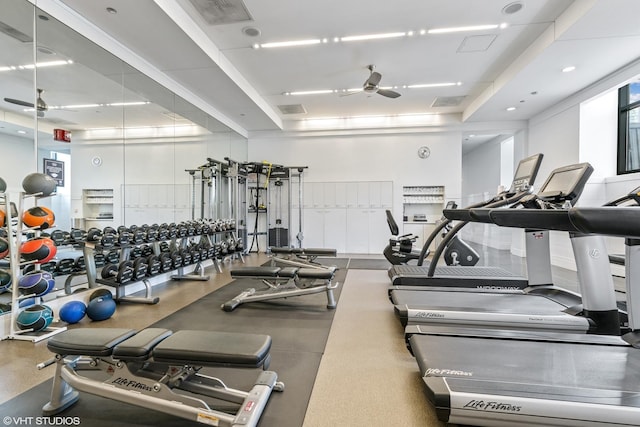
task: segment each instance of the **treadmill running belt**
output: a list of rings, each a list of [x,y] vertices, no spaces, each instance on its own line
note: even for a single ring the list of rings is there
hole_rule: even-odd
[[[549,343],[464,337],[413,335],[409,341],[428,389],[426,394],[437,409],[438,417],[445,422],[481,425],[591,425],[626,426],[637,425],[640,414],[640,350],[629,347],[584,344],[580,343]]]

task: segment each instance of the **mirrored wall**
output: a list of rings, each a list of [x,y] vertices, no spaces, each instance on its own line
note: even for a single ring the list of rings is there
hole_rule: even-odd
[[[63,230],[113,227],[180,221],[201,217],[202,182],[190,172],[212,159],[245,161],[247,157],[247,140],[210,116],[25,0],[0,0],[0,148],[2,163],[0,175],[6,182],[10,194],[22,191],[22,179],[31,172],[53,172],[60,183],[55,196],[38,200],[37,204],[50,206],[56,214],[56,228]],[[208,218],[213,212],[209,206],[203,215]]]

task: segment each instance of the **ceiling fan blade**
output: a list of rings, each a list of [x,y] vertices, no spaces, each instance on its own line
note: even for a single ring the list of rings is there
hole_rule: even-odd
[[[381,80],[382,77],[380,73],[376,72],[372,72],[369,78],[365,81],[364,86],[377,86]]]
[[[27,107],[34,108],[34,105],[35,104],[24,101],[10,98],[4,98],[4,101],[7,102]]]
[[[377,93],[383,96],[390,98],[396,98],[401,96],[401,94],[392,90],[382,89],[378,89]]]

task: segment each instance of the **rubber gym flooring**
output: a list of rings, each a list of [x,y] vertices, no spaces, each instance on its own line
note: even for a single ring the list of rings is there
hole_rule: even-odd
[[[230,313],[219,309],[222,304],[247,288],[259,286],[255,281],[242,279],[234,281],[151,325],[172,330],[191,329],[268,334],[274,339],[271,351],[272,361],[269,369],[278,373],[281,380],[285,382],[285,393],[273,393],[261,422],[260,426],[301,426],[303,421],[316,374],[325,346],[335,311],[326,309],[326,294],[322,293],[301,297],[242,305]],[[158,426],[189,425],[188,421],[171,417],[149,410],[82,393],[80,401],[61,415],[68,417],[80,417],[83,426],[109,427],[122,426]],[[50,381],[46,381],[0,406],[0,415],[15,417],[39,416],[39,408],[49,400]],[[250,389],[258,374],[255,370],[209,369],[205,373],[220,377],[228,386],[245,390]],[[341,269],[336,272],[335,280],[343,285],[347,270]],[[341,285],[334,293],[339,302]]]

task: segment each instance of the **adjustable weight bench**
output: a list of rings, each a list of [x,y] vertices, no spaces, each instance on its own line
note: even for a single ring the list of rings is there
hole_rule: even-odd
[[[336,266],[326,266],[314,261],[320,256],[325,257],[336,257],[337,253],[336,249],[318,248],[301,248],[279,247],[269,247],[269,251],[271,254],[271,266],[283,265],[304,268],[309,268],[336,269]]]
[[[57,414],[74,404],[78,400],[80,391],[176,416],[209,425],[243,427],[256,425],[273,390],[282,391],[285,385],[277,381],[277,373],[263,370],[249,392],[228,388],[221,380],[198,372],[203,367],[220,366],[240,368],[269,368],[271,337],[266,335],[206,331],[184,330],[173,333],[168,329],[150,328],[137,332],[131,329],[86,329],[71,329],[52,337],[46,345],[55,355],[56,369],[50,401],[43,408],[43,415],[50,416]],[[219,409],[214,409],[213,399],[233,403],[233,413]],[[96,379],[81,375],[81,370],[101,370],[102,378]],[[176,391],[187,391],[189,395]]]
[[[222,305],[223,310],[232,311],[241,304],[250,302],[270,300],[326,292],[328,301],[327,308],[333,309],[337,306],[333,291],[339,284],[332,282],[336,269],[329,269],[286,267],[260,266],[262,267],[243,267],[230,270],[231,278],[248,278],[260,280],[268,287],[264,290],[248,289]]]

